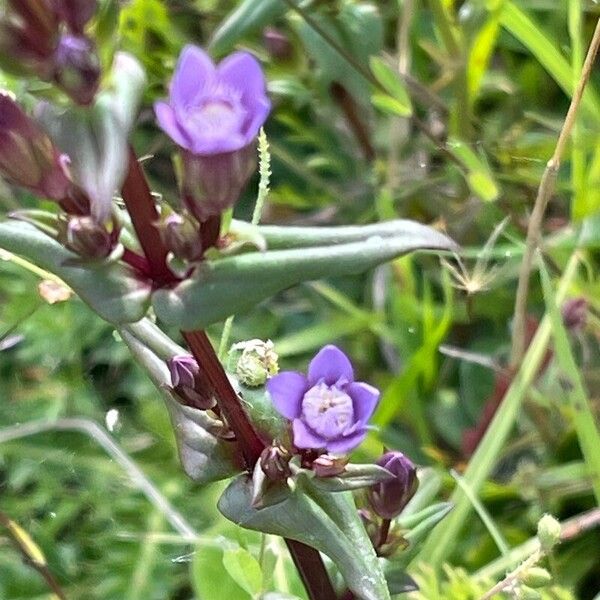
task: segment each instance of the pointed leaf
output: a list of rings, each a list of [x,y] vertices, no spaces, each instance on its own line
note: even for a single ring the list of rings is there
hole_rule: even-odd
[[[254,596],[261,591],[263,577],[260,565],[254,556],[245,549],[240,547],[225,550],[223,556],[223,564],[227,572],[236,583],[243,589],[251,595]]]
[[[252,507],[252,482],[242,474],[231,483],[220,498],[218,506],[224,516],[242,527],[296,540],[311,546],[328,555],[336,564],[347,584],[359,600],[390,600],[382,569],[359,518],[351,495],[347,493],[333,494],[322,493],[312,488],[307,480],[298,480],[295,491],[286,491],[287,498],[281,503],[258,510]]]
[[[123,340],[129,348],[137,362],[146,370],[150,378],[164,399],[172,421],[182,465],[187,475],[195,481],[205,483],[226,478],[238,472],[234,444],[221,440],[210,432],[220,427],[220,422],[210,417],[207,412],[181,405],[169,390],[170,376],[165,361],[157,356],[128,330],[124,328],[119,331]]]
[[[404,569],[416,555],[420,549],[419,545],[427,536],[436,525],[447,516],[454,507],[452,503],[446,502],[442,502],[420,512],[420,520],[416,522],[417,513],[404,520],[400,516],[398,523],[403,524],[407,522],[414,523],[409,531],[402,536],[409,542],[408,548],[393,559],[394,564],[399,568]]]
[[[244,311],[276,293],[301,282],[326,277],[359,273],[391,259],[417,249],[455,249],[456,245],[446,236],[428,227],[413,223],[409,226],[409,232],[403,235],[372,235],[356,242],[285,250],[273,250],[262,253],[255,252],[221,259],[199,265],[192,278],[171,289],[157,290],[153,296],[153,304],[158,317],[169,325],[174,325],[187,330],[205,327],[230,315]]]
[[[382,58],[375,57],[371,57],[370,64],[371,71],[378,82],[387,93],[387,95],[379,93],[374,94],[372,98],[373,103],[378,107],[384,110],[395,112],[401,116],[409,116],[413,113],[410,98],[402,81],[398,73],[393,70]]]
[[[116,55],[113,69],[112,86],[99,94],[93,106],[89,107],[70,106],[67,110],[45,103],[39,108],[39,118],[56,144],[70,159],[70,168],[74,179],[88,194],[92,202],[92,213],[101,222],[107,220],[110,214],[113,195],[121,188],[128,164],[128,136],[137,114],[138,104],[145,85],[145,74],[137,61],[127,54],[121,53]]]
[[[89,268],[68,265],[67,261],[77,257],[54,240],[29,223],[14,221],[0,222],[0,247],[21,256],[45,270],[59,277],[66,283],[102,318],[115,324],[120,324],[137,321],[143,317],[147,310],[150,296],[150,287],[138,278],[133,271],[124,265],[114,264],[106,264]]]
[[[401,219],[365,225],[318,227],[263,225],[255,226],[244,221],[232,220],[231,231],[235,234],[243,235],[252,233],[264,239],[269,250],[301,248],[334,245],[364,241],[374,237],[391,238],[402,238],[413,244],[411,249],[428,248],[449,250],[458,249],[457,245],[445,235],[430,227],[414,221]]]

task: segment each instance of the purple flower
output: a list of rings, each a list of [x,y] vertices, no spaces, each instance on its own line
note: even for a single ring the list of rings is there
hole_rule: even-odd
[[[274,405],[279,413],[292,421],[294,444],[300,449],[324,449],[335,454],[347,453],[361,443],[367,432],[367,422],[373,413],[379,398],[379,391],[366,383],[354,381],[353,368],[347,356],[334,345],[326,345],[310,362],[307,376],[297,372],[283,372],[271,378],[266,385]]]
[[[374,512],[384,519],[392,519],[399,515],[416,492],[418,485],[415,466],[410,459],[400,452],[390,451],[382,455],[376,464],[391,472],[396,478],[376,484],[369,489],[369,502]]]
[[[216,66],[202,49],[188,44],[180,56],[170,88],[170,100],[155,103],[155,111],[159,125],[183,150],[183,197],[185,205],[199,222],[203,222],[234,205],[255,168],[256,163],[254,141],[272,106],[266,94],[266,82],[258,61],[250,53],[236,51]]]
[[[155,104],[156,116],[161,127],[177,144],[196,155],[210,155],[226,153],[238,150],[250,144],[256,137],[272,106],[266,94],[266,85],[264,75],[258,62],[253,56],[245,52],[233,53],[216,66],[201,48],[188,44],[184,49],[179,59],[170,88],[169,102],[160,101]]]

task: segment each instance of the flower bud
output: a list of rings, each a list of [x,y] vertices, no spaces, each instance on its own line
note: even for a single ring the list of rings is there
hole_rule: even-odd
[[[257,387],[265,384],[268,378],[278,372],[278,356],[274,349],[273,342],[269,340],[265,341],[257,339],[247,341],[238,343],[233,345],[228,354],[228,364],[230,371],[235,373],[243,385],[250,387]]]
[[[91,259],[100,259],[108,257],[115,247],[119,233],[119,228],[114,226],[110,232],[105,225],[97,222],[92,216],[69,216],[66,221],[66,229],[61,235],[64,245],[69,249],[84,258]]]
[[[82,34],[85,26],[95,13],[97,8],[97,0],[56,0],[56,10],[61,19],[65,22],[71,31],[75,33]]]
[[[581,297],[568,299],[563,305],[561,310],[564,326],[571,331],[581,331],[585,326],[587,317],[588,305],[587,301]]]
[[[189,152],[183,152],[183,195],[185,204],[188,210],[202,223],[211,217],[219,215],[227,209],[235,205],[256,167],[256,150],[253,143],[243,148],[231,152],[208,155],[196,155]]]
[[[375,463],[391,472],[395,478],[372,486],[369,490],[368,497],[370,505],[375,513],[385,519],[392,519],[399,515],[416,492],[418,485],[415,465],[403,453],[391,451],[385,454]]]
[[[291,471],[289,467],[289,463],[291,459],[291,455],[282,447],[274,445],[264,449],[260,457],[260,466],[266,477],[271,480],[282,481],[286,479],[291,475]]]
[[[561,531],[561,525],[551,514],[545,514],[538,523],[537,530],[537,535],[542,549],[545,553],[549,553],[560,541]]]
[[[50,139],[32,119],[28,117],[7,93],[0,92],[0,174],[13,183],[26,188],[39,195],[59,202],[68,195],[71,184],[66,172],[64,158],[53,145]]]
[[[546,586],[552,582],[552,576],[546,569],[539,567],[530,567],[519,573],[519,581],[532,588],[538,588]]]
[[[293,49],[288,37],[281,31],[273,27],[266,27],[263,31],[263,44],[273,59],[284,61],[290,59],[293,53]]]
[[[93,42],[88,38],[80,35],[64,34],[60,39],[54,55],[54,79],[58,86],[71,98],[80,105],[89,105],[93,100],[98,89],[100,78],[100,64]]]
[[[51,59],[56,43],[59,22],[53,6],[53,0],[7,0],[5,9],[0,16],[0,53],[3,67],[12,72],[21,73],[34,72],[44,79],[51,70]]]
[[[202,241],[199,229],[196,223],[187,215],[182,215],[175,213],[171,213],[159,222],[157,226],[162,239],[166,247],[176,258],[190,262],[196,262],[201,260],[203,252]]]
[[[312,469],[315,473],[317,477],[333,477],[344,472],[345,469],[348,462],[348,457],[337,457],[326,454],[322,454],[315,459],[312,464]]]
[[[215,406],[215,400],[210,387],[205,381],[197,362],[192,355],[177,355],[167,361],[167,366],[170,372],[171,378],[171,383],[174,391],[183,401],[187,405],[192,406],[201,410],[207,410]]]

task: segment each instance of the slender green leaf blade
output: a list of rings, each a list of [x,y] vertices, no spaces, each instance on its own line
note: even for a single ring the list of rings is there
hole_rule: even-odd
[[[566,379],[563,388],[569,400],[572,410],[573,421],[581,450],[590,473],[596,500],[600,505],[600,433],[597,422],[584,386],[581,374],[574,358],[568,336],[557,304],[549,274],[543,263],[540,259],[540,272],[546,305],[550,318],[557,360]]]

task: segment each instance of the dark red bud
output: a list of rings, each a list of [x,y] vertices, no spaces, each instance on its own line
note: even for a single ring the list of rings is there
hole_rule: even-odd
[[[54,79],[59,87],[75,102],[82,105],[87,105],[92,102],[98,89],[101,71],[99,61],[94,44],[86,36],[66,34],[61,37],[54,55]]]
[[[587,320],[588,304],[583,297],[568,299],[562,306],[562,314],[563,322],[566,328],[573,331],[578,331],[584,328]]]
[[[325,454],[324,454],[317,457],[312,464],[312,469],[315,473],[317,477],[332,477],[343,473],[349,460],[348,457],[337,457]]]
[[[118,236],[118,229],[109,230],[104,224],[100,224],[92,216],[71,216],[67,218],[63,242],[67,248],[84,258],[91,259],[100,259],[108,257],[115,247]]]
[[[166,362],[171,376],[171,384],[175,393],[177,394],[185,405],[194,407],[200,410],[207,410],[213,408],[216,403],[210,386],[205,380],[196,360],[190,355],[179,355],[173,357]]]
[[[68,194],[72,184],[68,177],[63,157],[54,146],[49,138],[35,122],[23,112],[10,95],[0,92],[0,174],[13,183],[26,188],[41,196],[60,202]]]
[[[293,54],[293,49],[291,44],[287,35],[274,27],[266,27],[263,32],[263,42],[268,52],[274,59],[284,61],[290,59]]]
[[[55,0],[56,8],[57,13],[60,17],[74,33],[82,33],[86,24],[93,16],[97,9],[97,0]]]
[[[368,494],[369,503],[373,511],[384,519],[392,519],[399,515],[416,492],[418,485],[415,465],[404,454],[394,451],[385,453],[376,464],[390,471],[395,477],[394,479],[379,483],[370,488]]]
[[[280,481],[287,479],[291,475],[291,471],[289,467],[289,463],[291,456],[284,448],[277,446],[271,446],[264,449],[260,457],[260,466],[266,477],[271,480]]]
[[[195,222],[187,215],[180,215],[175,213],[171,213],[157,225],[162,239],[168,250],[172,252],[175,257],[190,262],[196,262],[202,259],[203,247],[199,228]]]

